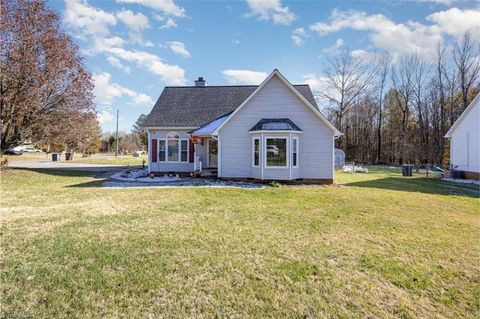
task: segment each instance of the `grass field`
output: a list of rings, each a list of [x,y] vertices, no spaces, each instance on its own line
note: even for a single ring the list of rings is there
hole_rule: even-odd
[[[49,173],[8,169],[1,174],[1,317],[72,318],[122,317],[131,318],[281,318],[434,318],[478,318],[480,307],[480,204],[478,189],[416,177],[403,179],[397,172],[378,171],[367,174],[338,174],[336,181],[342,185],[328,186],[271,187],[260,190],[221,188],[160,188],[125,189],[101,188],[98,180],[83,172]]]
[[[124,155],[116,157],[112,156],[106,157],[96,157],[94,154],[92,157],[82,158],[78,156],[74,158],[75,159],[69,163],[81,163],[90,164],[115,165],[124,166],[129,165],[133,166],[134,165],[142,165],[143,161],[147,162],[147,155],[143,155],[139,157],[134,157],[131,155]]]

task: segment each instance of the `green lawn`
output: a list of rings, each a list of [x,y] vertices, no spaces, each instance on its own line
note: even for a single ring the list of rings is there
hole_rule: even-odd
[[[66,163],[77,163],[94,164],[111,165],[115,166],[138,165],[142,165],[143,161],[147,162],[147,155],[143,155],[139,157],[133,157],[133,155],[124,155],[116,157],[115,156],[103,157],[96,157],[94,154],[92,157],[82,158],[80,154],[78,154],[73,161]]]
[[[111,317],[140,318],[282,318],[434,318],[478,318],[480,307],[480,204],[478,189],[416,177],[403,179],[397,172],[378,171],[368,174],[338,174],[337,181],[343,185],[277,187],[255,190],[224,188],[160,188],[124,189],[102,188],[98,180],[83,172],[45,173],[9,169],[1,173],[1,317],[24,318],[88,318]]]

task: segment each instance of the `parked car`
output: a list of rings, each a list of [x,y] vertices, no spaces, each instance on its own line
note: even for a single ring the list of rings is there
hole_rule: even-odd
[[[137,150],[139,151],[134,151],[133,154],[134,157],[138,157],[142,155],[146,154],[146,152],[141,150]]]
[[[42,150],[33,148],[34,147],[25,147],[23,150],[23,152],[30,152],[28,153],[35,152],[42,152]]]
[[[8,149],[3,152],[4,155],[8,155],[19,156],[23,154],[23,152],[15,149],[16,148],[10,148],[12,149]]]

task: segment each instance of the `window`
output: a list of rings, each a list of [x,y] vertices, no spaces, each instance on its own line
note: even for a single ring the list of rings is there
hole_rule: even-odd
[[[287,167],[287,138],[266,138],[266,167]]]
[[[260,140],[257,138],[254,139],[253,150],[253,166],[257,166],[258,167],[260,163]]]
[[[159,140],[159,161],[162,162],[166,161],[165,150],[166,150],[165,145],[165,140]]]
[[[186,162],[188,161],[188,140],[184,139],[180,139],[180,135],[175,132],[171,132],[167,134],[166,144],[166,148],[167,146],[166,152],[167,162],[177,162],[179,161]],[[160,151],[162,148],[160,145]]]
[[[181,155],[180,157],[182,162],[184,162],[188,161],[188,140],[181,140]]]
[[[292,147],[292,165],[293,167],[297,167],[298,163],[298,138],[293,138]]]
[[[179,141],[177,140],[173,140],[169,139],[168,142],[168,161],[178,161],[179,155],[178,157],[178,152],[179,150],[178,145]]]

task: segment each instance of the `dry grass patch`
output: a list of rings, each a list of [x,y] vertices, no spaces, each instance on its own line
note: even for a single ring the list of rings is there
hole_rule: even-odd
[[[129,165],[131,166],[142,165],[143,161],[148,162],[147,155],[142,155],[139,157],[133,157],[133,155],[119,155],[118,157],[112,156],[105,157],[101,157],[97,155],[93,155],[90,157],[82,158],[79,153],[70,163],[98,164],[105,165],[110,165],[114,166],[118,165],[121,166],[125,166]]]

